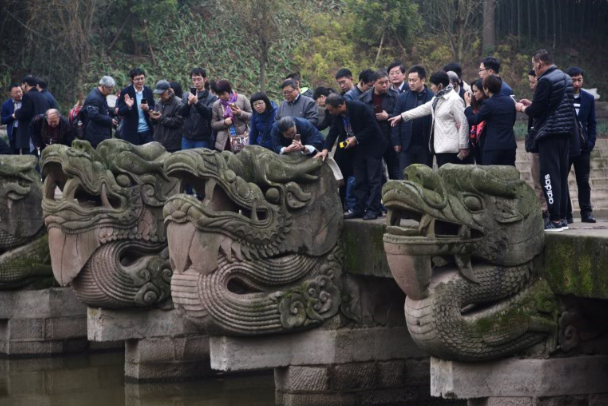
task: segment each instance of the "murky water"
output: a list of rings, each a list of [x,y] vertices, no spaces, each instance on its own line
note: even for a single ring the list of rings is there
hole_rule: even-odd
[[[103,354],[70,356],[42,359],[24,359],[12,360],[0,359],[0,406],[173,406],[235,406],[239,405],[264,406],[274,406],[274,382],[272,374],[234,377],[221,377],[184,383],[162,384],[138,384],[124,383],[124,355],[120,353]]]

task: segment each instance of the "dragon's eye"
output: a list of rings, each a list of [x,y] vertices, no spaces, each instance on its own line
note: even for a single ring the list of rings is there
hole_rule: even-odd
[[[482,200],[478,197],[474,195],[465,195],[463,201],[465,206],[469,211],[474,212],[478,212],[482,210],[484,208]]]
[[[127,187],[131,185],[131,180],[128,175],[121,174],[116,177],[116,182],[122,187]]]

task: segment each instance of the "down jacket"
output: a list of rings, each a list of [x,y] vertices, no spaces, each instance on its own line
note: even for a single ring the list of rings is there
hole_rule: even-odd
[[[469,149],[469,127],[467,119],[464,113],[465,108],[463,99],[454,91],[450,91],[441,96],[435,96],[428,102],[414,109],[405,112],[400,115],[405,122],[430,115],[432,116],[432,124],[431,137],[433,144],[429,146],[431,151],[435,153],[458,153],[460,149]],[[433,108],[433,102],[438,98],[435,108]],[[423,134],[418,134],[418,136],[423,136]]]

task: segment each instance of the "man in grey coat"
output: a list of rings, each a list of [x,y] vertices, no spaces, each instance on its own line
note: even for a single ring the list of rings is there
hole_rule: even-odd
[[[311,98],[304,96],[300,94],[296,82],[290,79],[283,82],[282,87],[282,92],[285,99],[278,107],[275,117],[275,121],[279,121],[283,117],[298,117],[306,119],[314,126],[316,127],[318,123],[318,111],[316,102]]]

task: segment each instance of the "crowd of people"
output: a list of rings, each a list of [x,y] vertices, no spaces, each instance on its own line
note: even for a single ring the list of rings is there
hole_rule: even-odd
[[[299,73],[289,74],[281,85],[283,99],[278,105],[262,92],[255,92],[250,99],[235,90],[228,80],[210,81],[204,68],[196,67],[190,71],[191,88],[184,93],[179,83],[160,79],[153,88],[146,86],[146,73],[138,67],[128,72],[131,83],[116,95],[116,83],[112,77],[104,76],[93,90],[71,110],[67,118],[62,116],[44,81],[33,76],[26,76],[21,83],[9,86],[10,97],[2,106],[2,124],[6,124],[10,144],[0,143],[0,154],[39,154],[47,146],[56,143],[70,145],[75,138],[86,139],[94,147],[113,136],[137,145],[157,140],[170,152],[194,148],[206,148],[237,153],[246,145],[258,145],[280,154],[304,154],[313,159],[325,159],[332,153],[344,181],[340,188],[346,219],[359,218],[370,220],[382,215],[381,186],[388,179],[402,179],[403,169],[412,164],[442,167],[446,164],[515,165],[517,144],[513,129],[518,111],[529,117],[526,149],[533,154],[532,174],[546,220],[546,231],[562,231],[573,221],[567,178],[572,165],[576,173],[582,222],[593,222],[589,183],[590,155],[596,140],[595,98],[582,89],[584,71],[576,66],[563,72],[556,67],[548,50],[539,50],[531,58],[533,69],[528,72],[530,87],[534,94],[532,100],[515,98],[512,88],[500,77],[501,61],[492,57],[483,58],[479,66],[479,77],[470,85],[463,81],[461,65],[451,62],[428,77],[424,67],[416,65],[407,69],[401,62],[394,62],[385,69],[363,70],[356,81],[350,69],[341,68],[334,74],[339,91],[328,87],[302,88]],[[328,128],[327,137],[320,133]]]

